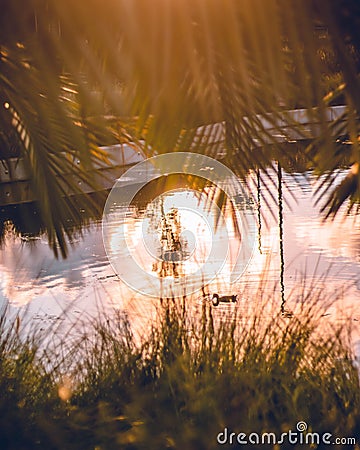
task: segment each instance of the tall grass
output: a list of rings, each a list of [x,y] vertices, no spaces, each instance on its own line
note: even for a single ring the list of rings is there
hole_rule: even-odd
[[[3,318],[1,323],[0,418],[0,440],[2,449],[171,449],[206,450],[220,447],[215,438],[225,427],[237,433],[268,432],[282,433],[295,428],[297,422],[306,421],[310,431],[321,433],[329,432],[338,437],[357,436],[360,429],[360,394],[358,373],[353,364],[353,356],[344,336],[344,329],[331,329],[328,334],[318,331],[319,312],[312,306],[301,305],[293,317],[274,316],[266,319],[259,309],[251,318],[243,319],[239,313],[214,318],[212,306],[204,302],[199,317],[195,317],[186,306],[186,298],[179,302],[169,299],[161,304],[158,321],[140,341],[132,333],[129,323],[123,318],[104,318],[85,330],[81,337],[70,343],[64,341],[57,357],[49,360],[49,349],[40,349],[36,337],[25,339],[20,336],[16,319],[11,325]],[[240,448],[235,443],[221,448]],[[346,445],[333,448],[350,448]]]

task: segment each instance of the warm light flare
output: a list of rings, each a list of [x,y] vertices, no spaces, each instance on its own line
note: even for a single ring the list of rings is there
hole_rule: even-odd
[[[72,382],[70,378],[71,377],[65,376],[62,381],[62,382],[59,386],[58,391],[58,395],[61,400],[65,402],[69,401],[72,396]]]

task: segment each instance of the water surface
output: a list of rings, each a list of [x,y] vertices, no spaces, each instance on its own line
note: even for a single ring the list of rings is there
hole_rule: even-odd
[[[221,246],[222,230],[227,226],[231,253],[215,279],[205,288],[205,293],[238,294],[238,308],[248,311],[256,307],[259,285],[266,296],[274,298],[271,308],[291,313],[303,296],[303,288],[322,293],[325,320],[345,321],[350,316],[355,329],[360,318],[360,238],[359,219],[354,215],[345,216],[343,209],[335,219],[324,222],[314,202],[315,180],[311,173],[289,175],[283,171],[282,184],[282,211],[271,201],[271,197],[254,176],[255,201],[258,193],[260,202],[254,201],[252,206],[256,219],[256,243],[252,259],[243,274],[235,284],[229,285],[229,272],[241,240],[232,226],[232,211],[226,210],[217,233],[212,234],[216,207],[205,214],[201,197],[190,190],[179,189],[147,204],[135,205],[126,220],[126,239],[132,255],[150,278],[161,278],[161,258],[156,260],[156,245],[143,239],[152,227],[161,234],[160,202],[165,204],[166,214],[179,203],[189,205],[189,212],[181,216],[182,245],[187,246],[187,255],[177,267],[178,274],[163,271],[162,278],[176,277],[181,282],[183,275],[197,274],[214,247],[219,246],[216,251],[223,258]],[[55,259],[44,235],[29,239],[8,233],[0,253],[0,302],[14,311],[26,311],[27,316],[36,326],[43,327],[48,323],[67,320],[71,323],[104,310],[113,315],[114,309],[124,313],[138,331],[146,330],[154,316],[154,309],[159,302],[157,298],[151,298],[133,290],[116,275],[105,251],[102,236],[101,221],[96,221],[79,236],[66,260]],[[195,309],[200,307],[203,300],[203,290],[188,297],[189,305]],[[274,198],[278,198],[277,176],[272,173],[274,183],[270,189]],[[232,304],[220,304],[215,313],[232,310]],[[113,251],[122,252],[117,242],[113,235]],[[150,281],[145,277],[136,281],[140,287]],[[354,344],[358,346],[360,341],[355,332]],[[200,212],[197,216],[193,211],[197,206]]]

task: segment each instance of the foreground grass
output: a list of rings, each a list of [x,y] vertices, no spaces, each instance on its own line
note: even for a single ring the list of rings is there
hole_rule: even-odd
[[[18,336],[18,322],[8,325],[4,316],[1,323],[0,359],[0,448],[5,449],[171,449],[187,449],[240,448],[239,443],[219,445],[215,437],[226,428],[237,433],[268,432],[280,433],[295,429],[298,421],[306,421],[309,431],[321,433],[330,432],[336,437],[358,437],[360,428],[360,394],[358,372],[353,366],[351,351],[342,341],[342,330],[331,330],[328,336],[317,333],[319,314],[310,307],[291,318],[275,317],[265,321],[260,313],[245,321],[235,315],[225,320],[214,320],[212,308],[205,304],[198,320],[191,319],[185,308],[170,300],[161,307],[159,322],[140,343],[133,336],[125,319],[100,321],[69,346],[64,343],[55,355],[39,350],[36,337],[25,341]],[[242,448],[280,448],[276,446],[249,445]],[[309,446],[283,444],[281,448],[309,448]],[[360,448],[345,445],[332,448]]]

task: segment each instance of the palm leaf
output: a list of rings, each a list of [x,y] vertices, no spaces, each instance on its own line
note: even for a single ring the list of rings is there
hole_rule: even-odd
[[[282,167],[283,160],[296,162],[293,154],[277,142],[275,135],[282,132],[283,111],[297,107],[308,108],[309,120],[317,122],[322,137],[305,154],[319,178],[328,172],[331,181],[342,155],[334,142],[340,133],[348,133],[352,139],[351,162],[359,163],[357,116],[360,106],[358,63],[360,43],[359,9],[355,1],[257,0],[186,0],[170,2],[166,0],[108,0],[105,4],[96,0],[82,2],[34,0],[26,3],[2,0],[0,98],[11,105],[9,111],[1,111],[1,117],[11,111],[17,125],[8,119],[0,137],[1,144],[10,146],[10,135],[14,134],[28,160],[33,176],[33,181],[53,246],[59,241],[64,252],[63,193],[76,187],[64,169],[84,177],[83,166],[76,169],[66,162],[76,155],[88,169],[97,157],[103,158],[95,149],[100,140],[116,135],[119,140],[139,144],[147,155],[172,151],[186,150],[213,155],[222,153],[225,161],[246,184],[254,173],[259,173],[264,190],[271,192],[274,182],[270,172],[275,155]],[[328,125],[326,106],[341,94],[348,107],[344,128],[339,122]],[[326,207],[335,212],[331,184],[321,194],[332,195]],[[330,75],[338,85],[329,94],[325,80]],[[93,120],[90,116],[105,117],[109,112],[112,118],[110,131],[106,120]],[[273,120],[271,133],[264,126],[260,116]],[[224,127],[219,141],[213,138],[219,123]],[[359,197],[357,186],[354,192],[347,191],[354,202]],[[289,127],[300,133],[299,124],[289,122]],[[337,204],[343,202],[347,195],[335,195]],[[94,91],[99,93],[100,101],[94,102]],[[272,203],[277,204],[277,198],[272,196]],[[70,209],[75,217],[75,204]],[[350,27],[345,21],[351,16]]]

